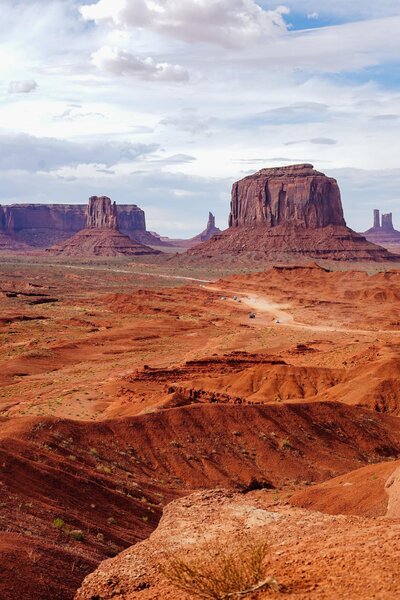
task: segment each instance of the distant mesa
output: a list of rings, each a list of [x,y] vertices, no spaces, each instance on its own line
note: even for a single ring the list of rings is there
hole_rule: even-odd
[[[384,245],[400,244],[400,232],[395,229],[393,225],[393,218],[392,213],[388,213],[380,215],[379,209],[375,209],[373,212],[373,227],[368,230],[363,234],[370,242]]]
[[[118,256],[131,256],[161,254],[158,250],[134,241],[119,231],[118,214],[116,203],[112,203],[110,198],[103,196],[99,197],[94,196],[89,199],[86,214],[86,227],[65,241],[50,248],[48,252],[55,255],[61,255],[74,257],[91,256],[113,257]]]
[[[11,205],[0,206],[0,232],[17,242],[20,248],[26,244],[32,248],[43,249],[61,243],[86,227],[86,220],[87,206],[80,204],[15,204]],[[146,230],[145,212],[135,204],[130,205],[117,205],[117,213],[120,232],[140,243],[151,245],[163,245]]]
[[[229,225],[229,229],[217,234],[208,241],[188,251],[188,255],[208,257],[227,255],[251,255],[255,258],[265,258],[273,260],[281,260],[302,256],[320,259],[382,261],[400,259],[381,247],[369,242],[361,235],[348,228],[345,222],[339,187],[336,180],[316,171],[311,164],[299,164],[290,166],[263,169],[233,184]]]

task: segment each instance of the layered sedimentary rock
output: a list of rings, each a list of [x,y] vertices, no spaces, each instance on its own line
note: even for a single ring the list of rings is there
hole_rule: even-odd
[[[340,260],[397,260],[382,247],[369,243],[365,238],[347,227],[344,217],[339,187],[336,181],[315,170],[311,164],[296,165],[262,170],[235,183],[232,189],[231,210],[229,220],[229,229],[189,252],[194,255],[215,256],[226,254],[236,255],[252,253],[256,259],[266,257],[272,260],[301,256]]]
[[[305,164],[279,168],[264,169],[235,183],[232,189],[231,212],[229,219],[229,227],[262,225],[273,227],[290,224],[311,229],[325,227],[329,225],[340,226],[346,226],[344,218],[339,189],[336,181],[313,169],[312,165]]]
[[[33,249],[22,242],[19,242],[9,235],[5,234],[0,231],[0,253],[21,252],[26,252]]]
[[[94,196],[89,198],[89,203],[87,208],[86,227],[88,229],[105,229],[118,231],[118,220],[116,204],[111,202],[110,198],[104,196],[100,197]]]
[[[372,228],[368,230],[363,234],[366,238],[368,240],[374,243],[380,244],[384,246],[389,246],[397,244],[400,244],[400,232],[395,229],[393,225],[393,217],[392,213],[382,214],[382,220],[381,218],[379,209],[375,209],[373,214],[374,218],[373,222],[374,224]]]
[[[70,238],[60,244],[54,246],[48,250],[52,254],[78,257],[85,256],[128,256],[152,254],[158,254],[158,251],[137,242],[120,232],[118,226],[118,216],[116,204],[111,202],[110,198],[104,196],[100,197],[94,196],[90,198],[86,211],[86,227]]]
[[[0,206],[0,231],[18,241],[39,248],[44,248],[63,241],[86,227],[86,205],[58,204],[18,204],[20,205]],[[144,211],[135,205],[118,205],[117,209],[119,226],[121,232],[140,242],[146,238],[147,243],[153,243],[157,241],[147,232]]]

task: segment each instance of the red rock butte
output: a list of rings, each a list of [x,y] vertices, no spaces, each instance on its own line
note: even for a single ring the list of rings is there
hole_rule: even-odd
[[[233,184],[229,225],[229,229],[215,236],[197,248],[190,250],[190,254],[208,256],[228,254],[235,255],[246,253],[254,253],[274,260],[302,255],[314,258],[322,258],[338,260],[366,260],[381,261],[399,259],[381,247],[369,242],[361,235],[356,233],[346,226],[339,187],[336,180],[316,171],[310,163],[289,166],[263,169]]]
[[[380,215],[380,209],[375,209],[373,213],[374,218],[373,221],[373,227],[366,231],[363,235],[370,241],[374,243],[381,244],[384,246],[394,244],[400,244],[400,231],[396,230],[393,225],[393,217],[392,213],[388,213]]]
[[[118,224],[118,215],[116,203],[112,203],[110,198],[103,196],[99,197],[94,196],[89,198],[86,216],[86,227],[64,242],[52,247],[47,251],[53,254],[78,257],[83,256],[128,256],[152,254],[159,254],[159,251],[140,243],[134,241],[119,231]]]
[[[118,230],[118,218],[116,204],[111,202],[111,199],[105,196],[100,197],[94,196],[89,198],[89,201],[87,209],[86,224],[86,229],[107,229]]]

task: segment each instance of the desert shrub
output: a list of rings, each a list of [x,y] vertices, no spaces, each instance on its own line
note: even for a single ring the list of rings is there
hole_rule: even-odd
[[[70,536],[74,539],[78,541],[83,541],[85,537],[83,531],[81,530],[71,530],[69,533]]]
[[[65,524],[64,520],[60,518],[55,518],[52,523],[53,527],[57,528],[58,529],[63,529],[63,528]]]
[[[279,447],[284,450],[287,449],[292,449],[292,445],[288,439],[286,438],[279,440]]]
[[[276,580],[267,574],[267,567],[269,551],[268,545],[263,539],[255,538],[242,543],[216,543],[198,548],[196,552],[190,556],[187,552],[169,557],[161,567],[163,575],[176,587],[195,596],[210,600],[225,600],[242,598],[250,595],[259,590],[271,589],[279,592],[279,586]]]

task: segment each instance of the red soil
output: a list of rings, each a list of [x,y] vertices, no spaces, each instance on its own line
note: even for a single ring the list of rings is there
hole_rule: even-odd
[[[385,457],[400,455],[400,432],[396,418],[336,404],[296,405],[259,407],[211,406],[193,406],[121,420],[92,424],[45,418],[7,419],[0,426],[1,484],[0,492],[2,530],[8,531],[0,545],[3,549],[0,558],[4,570],[0,592],[1,598],[14,598],[7,591],[14,576],[14,562],[9,556],[16,557],[27,565],[18,578],[21,589],[27,577],[32,588],[39,591],[43,600],[72,598],[73,592],[85,574],[100,560],[147,536],[158,522],[163,504],[174,497],[188,494],[194,489],[221,486],[247,486],[252,479],[276,487],[295,485],[302,481],[319,481],[354,469],[368,461],[378,461]],[[70,532],[80,530],[85,539],[75,541]],[[9,551],[14,537],[25,541]],[[60,528],[53,527],[57,517],[66,524]],[[44,562],[36,559],[43,554],[48,557]]]
[[[0,415],[1,526],[3,543],[0,564],[5,570],[0,597],[14,600],[18,590],[26,590],[26,600],[71,599],[84,576],[103,559],[148,536],[157,524],[165,503],[198,489],[222,486],[242,488],[252,484],[274,486],[273,495],[309,503],[311,509],[381,516],[391,497],[383,486],[400,455],[398,360],[400,340],[400,277],[398,273],[328,272],[318,267],[275,269],[263,273],[230,277],[212,284],[171,287],[174,281],[138,275],[129,263],[27,265],[20,263],[5,265],[0,275]],[[328,563],[322,559],[324,544],[335,543],[335,522],[320,516],[324,534],[316,540],[319,558],[307,581],[326,579]],[[355,543],[363,543],[371,533],[371,557],[381,537],[381,525],[361,522],[353,531]],[[293,508],[287,508],[291,543],[297,539],[305,554],[307,546],[295,524]],[[337,543],[347,540],[345,523],[338,531]],[[12,567],[17,559],[23,565],[16,580]],[[298,578],[305,558],[296,555]],[[53,527],[55,517],[64,520],[62,528]],[[70,531],[82,531],[83,540],[75,539]],[[337,551],[337,565],[347,559]],[[290,571],[282,561],[279,573]],[[365,473],[350,473],[367,465]],[[339,476],[330,486],[322,483]],[[312,523],[314,512],[304,517]],[[390,489],[398,490],[397,478]],[[398,510],[392,501],[391,514]]]
[[[167,563],[170,557],[196,558],[198,568],[202,567],[202,559],[208,548],[215,548],[215,542],[227,547],[241,546],[249,535],[269,545],[266,574],[275,577],[281,587],[281,594],[265,590],[245,596],[250,599],[287,598],[294,600],[334,600],[347,597],[352,600],[392,600],[400,595],[400,579],[398,573],[398,558],[400,551],[400,520],[370,519],[351,516],[332,516],[287,506],[266,492],[253,492],[249,494],[234,494],[221,490],[198,493],[172,503],[166,509],[158,528],[149,539],[129,549],[114,559],[103,562],[96,571],[86,579],[74,600],[92,600],[96,597],[106,600],[195,600],[195,595],[178,590],[160,571],[160,565]]]
[[[400,461],[391,461],[379,464],[369,465],[360,469],[332,479],[319,485],[313,486],[296,493],[289,499],[291,505],[318,511],[333,515],[338,514],[358,515],[368,517],[387,516],[389,496],[388,490],[385,486],[393,474],[400,466]],[[391,513],[391,517],[400,518],[400,510],[397,515]]]

